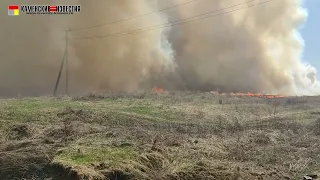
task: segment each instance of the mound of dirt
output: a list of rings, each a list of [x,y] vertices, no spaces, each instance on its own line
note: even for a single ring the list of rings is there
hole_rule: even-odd
[[[67,107],[62,111],[58,113],[57,112],[57,117],[65,119],[77,120],[82,121],[87,121],[93,118],[93,112],[88,110],[84,110],[80,109],[81,110],[75,110],[69,107]]]
[[[32,132],[30,128],[27,125],[23,124],[17,124],[12,126],[7,130],[7,134],[6,135],[7,139],[12,140],[20,140],[31,137],[32,136]]]

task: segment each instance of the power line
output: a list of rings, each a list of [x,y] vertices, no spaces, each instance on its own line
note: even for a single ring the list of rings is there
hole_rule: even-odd
[[[179,7],[180,6],[181,6],[192,3],[192,2],[199,1],[197,0],[193,0],[189,1],[179,4],[172,6],[157,10],[157,11],[150,12],[148,13],[142,14],[135,16],[119,20],[118,20],[111,22],[89,26],[78,28],[74,28],[70,30],[72,31],[78,31],[82,30],[95,28],[103,26],[105,26],[122,22],[138,18],[145,16],[146,16],[160,12],[168,10]]]
[[[101,38],[111,36],[125,35],[130,34],[141,31],[147,31],[160,28],[165,28],[172,25],[183,24],[189,22],[189,21],[178,23],[181,21],[183,21],[196,18],[199,17],[217,12],[232,8],[249,3],[254,1],[256,0],[250,0],[245,2],[230,6],[226,8],[219,9],[217,10],[211,11],[197,15],[182,19],[177,20],[163,24],[152,26],[145,28],[141,28],[129,31],[130,32],[122,32],[109,34],[103,35],[92,36],[88,37],[76,38],[77,39],[86,39]],[[229,13],[228,11],[221,14],[223,14]],[[201,18],[201,19],[205,19],[206,18]],[[218,14],[218,15],[222,15],[220,14]],[[200,19],[196,19],[199,20],[201,20]],[[215,14],[214,16],[216,16]],[[208,16],[207,18],[209,18]]]
[[[251,5],[249,5],[246,7],[234,9],[230,11],[220,13],[196,19],[193,18],[195,18],[210,14],[224,10],[249,3],[256,0],[251,0],[244,3],[242,3],[225,8],[205,13],[187,18],[178,20],[163,24],[149,27],[132,30],[128,32],[123,32],[108,34],[104,35],[100,35],[84,37],[74,38],[77,39],[95,39],[106,38],[110,37],[115,36],[127,35],[136,33],[140,32],[149,31],[157,29],[161,29],[172,26],[184,24],[200,20],[207,19],[213,17],[222,15],[230,13],[248,8],[265,4],[275,0],[269,0]],[[189,21],[184,21],[187,20]]]

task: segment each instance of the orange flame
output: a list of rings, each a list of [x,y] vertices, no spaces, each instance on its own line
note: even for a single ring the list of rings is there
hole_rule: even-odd
[[[164,93],[164,90],[161,88],[157,87],[153,87],[152,90],[153,92],[160,93]]]

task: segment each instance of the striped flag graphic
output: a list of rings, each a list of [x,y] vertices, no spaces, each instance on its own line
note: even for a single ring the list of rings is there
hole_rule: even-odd
[[[49,12],[56,12],[57,10],[57,6],[49,6]]]

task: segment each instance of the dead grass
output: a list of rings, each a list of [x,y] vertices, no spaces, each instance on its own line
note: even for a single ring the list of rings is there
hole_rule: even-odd
[[[218,96],[207,93],[175,92],[164,94],[147,93],[91,94],[86,96],[70,98],[54,98],[50,97],[13,99],[1,100],[0,113],[0,177],[7,179],[19,178],[34,179],[87,179],[160,180],[219,179],[223,180],[250,179],[300,179],[306,174],[318,174],[320,167],[320,97],[299,97],[269,100],[259,98]]]

